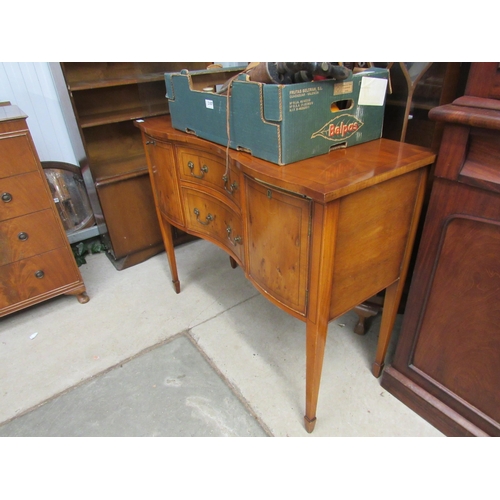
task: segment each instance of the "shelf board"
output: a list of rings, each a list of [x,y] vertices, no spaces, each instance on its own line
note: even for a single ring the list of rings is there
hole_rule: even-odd
[[[70,91],[77,91],[125,85],[139,84],[163,80],[165,71],[159,73],[155,73],[144,75],[132,75],[124,76],[112,79],[80,81],[68,84]]]
[[[80,116],[80,124],[82,128],[86,128],[103,125],[139,119],[142,118],[158,116],[168,114],[168,102],[166,98],[164,103],[148,106],[146,110],[145,107],[125,109],[127,110],[105,112],[87,116]]]
[[[97,186],[102,186],[106,184],[122,181],[138,176],[147,174],[148,172],[145,156],[142,153],[141,155],[131,156],[125,158],[110,160],[103,162],[93,162],[91,168],[94,179]]]

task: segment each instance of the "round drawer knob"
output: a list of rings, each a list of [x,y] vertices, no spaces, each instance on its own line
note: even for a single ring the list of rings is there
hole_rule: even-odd
[[[23,232],[20,232],[18,235],[18,239],[21,241],[26,241],[28,238],[29,237],[27,233]]]
[[[43,278],[44,276],[44,272],[41,270],[39,270],[35,272],[35,277],[39,279]]]
[[[4,192],[1,197],[2,201],[6,203],[12,201],[12,195],[10,193],[6,192]]]

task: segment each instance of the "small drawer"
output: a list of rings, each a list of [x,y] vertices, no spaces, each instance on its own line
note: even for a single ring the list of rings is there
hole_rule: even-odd
[[[71,252],[66,248],[61,248],[46,253],[12,263],[8,265],[0,266],[0,309],[7,307],[25,300],[31,299],[70,284],[78,281],[80,277]]]
[[[42,179],[38,171],[17,175],[0,179],[0,221],[49,208],[51,202],[46,190],[45,179]]]
[[[34,171],[38,169],[38,162],[31,147],[28,137],[26,134],[15,136],[9,136],[0,138],[0,178],[7,177],[23,173]]]
[[[202,234],[210,237],[226,247],[228,251],[236,256],[241,263],[244,258],[242,223],[240,215],[236,213],[219,200],[199,191],[183,188],[182,190],[184,201],[184,205],[187,224],[187,228],[193,232]]]
[[[41,211],[0,222],[0,266],[23,259],[63,246],[65,243],[65,236],[61,231],[60,225],[51,209]]]
[[[229,168],[226,173],[226,166],[223,160],[220,158],[201,151],[182,148],[178,148],[178,160],[180,168],[180,176],[182,180],[199,183],[216,189],[227,196],[240,207],[240,199],[241,185],[239,171],[234,169]]]

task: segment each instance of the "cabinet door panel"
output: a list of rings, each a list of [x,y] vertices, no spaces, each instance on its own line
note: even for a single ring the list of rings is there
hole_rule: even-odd
[[[438,255],[427,306],[423,315],[419,336],[414,350],[413,367],[458,396],[462,401],[466,401],[494,420],[500,423],[500,393],[498,389],[500,378],[500,309],[497,304],[500,290],[500,222],[457,216],[452,218],[444,228],[443,241]]]
[[[180,193],[176,173],[174,153],[171,145],[154,140],[149,141],[147,150],[149,157],[152,180],[158,208],[168,219],[177,224],[183,226],[184,222],[180,199]]]
[[[307,274],[310,245],[310,225],[312,205],[310,200],[246,179],[245,179],[248,216],[248,270],[250,278],[264,293],[270,295],[281,304],[303,315],[306,314],[308,278]]]
[[[120,182],[102,183],[96,184],[100,202],[103,210],[106,214],[106,222],[112,247],[112,251],[115,259],[120,259],[139,251],[161,245],[162,241],[157,215],[155,210],[149,175],[145,173]]]

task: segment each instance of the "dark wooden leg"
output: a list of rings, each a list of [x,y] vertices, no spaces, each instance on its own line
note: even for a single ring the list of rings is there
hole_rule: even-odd
[[[359,335],[364,335],[367,330],[367,325],[366,320],[377,315],[382,309],[381,305],[370,302],[365,302],[356,307],[354,311],[358,316],[358,322],[354,328],[354,332]]]
[[[238,265],[234,258],[233,259],[230,255],[229,259],[230,257],[230,264],[233,269],[234,269],[239,266]]]

